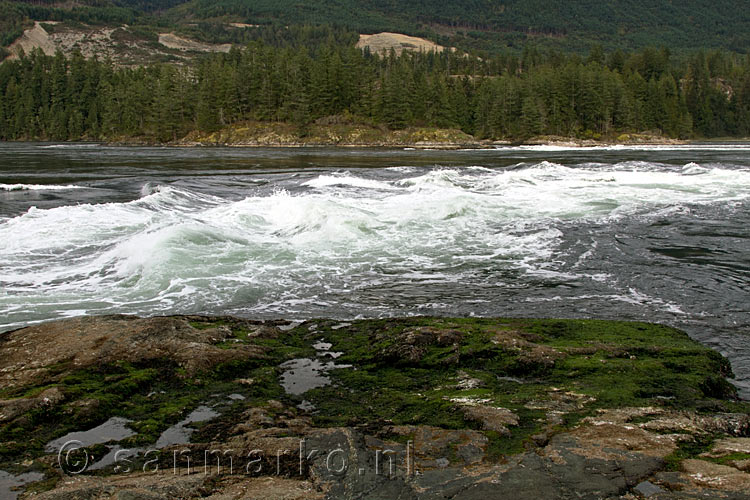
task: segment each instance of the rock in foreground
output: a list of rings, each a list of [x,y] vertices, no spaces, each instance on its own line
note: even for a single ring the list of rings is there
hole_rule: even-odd
[[[53,499],[76,498],[426,498],[750,498],[750,420],[747,403],[736,401],[728,361],[678,331],[659,325],[605,321],[417,318],[339,322],[321,319],[298,324],[193,316],[146,318],[115,316],[69,319],[0,334],[0,470],[0,496],[24,496]]]

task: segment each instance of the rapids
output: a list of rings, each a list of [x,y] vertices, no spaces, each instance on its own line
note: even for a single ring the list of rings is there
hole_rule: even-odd
[[[344,319],[405,315],[546,316],[636,319],[674,324],[731,358],[743,395],[750,396],[750,230],[750,145],[738,143],[681,146],[607,147],[586,150],[554,146],[534,146],[483,151],[281,150],[110,148],[93,145],[0,144],[0,331],[40,321],[82,314],[129,313],[139,314],[206,313],[297,319],[325,316]]]

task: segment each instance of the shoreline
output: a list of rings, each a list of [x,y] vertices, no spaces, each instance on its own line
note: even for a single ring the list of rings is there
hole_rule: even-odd
[[[530,138],[526,140],[493,140],[485,139],[479,140],[467,135],[460,131],[448,129],[407,129],[403,131],[389,131],[397,137],[367,141],[352,141],[334,136],[321,141],[319,137],[308,139],[278,137],[275,133],[265,137],[234,137],[233,133],[221,132],[205,136],[197,136],[193,133],[180,140],[163,143],[143,143],[136,141],[136,145],[147,144],[174,147],[186,147],[279,148],[333,148],[352,149],[361,148],[365,149],[374,148],[428,150],[491,150],[507,147],[532,146],[587,148],[628,146],[686,145],[693,141],[641,134],[629,134],[627,140],[608,139],[604,140],[582,139],[571,137],[544,136]],[[449,136],[464,135],[464,140],[430,140],[430,136]],[[415,136],[429,136],[423,140],[397,140],[401,132],[405,135]],[[133,143],[128,141],[107,142],[107,145],[128,145]],[[324,133],[330,133],[327,129]]]
[[[245,122],[228,126],[211,133],[193,131],[176,140],[161,141],[143,137],[112,137],[101,140],[49,141],[17,141],[22,142],[46,142],[66,144],[93,143],[110,146],[182,147],[287,148],[341,148],[345,149],[366,148],[379,148],[429,150],[457,150],[462,149],[491,150],[505,147],[536,146],[576,148],[584,149],[601,147],[630,146],[684,145],[699,141],[711,141],[704,139],[686,140],[666,137],[650,132],[613,134],[599,139],[557,136],[539,136],[522,139],[478,139],[460,130],[423,127],[413,127],[397,130],[391,130],[366,124],[354,124],[312,125],[303,131],[291,124],[282,122]],[[750,139],[737,138],[732,140],[741,141]]]
[[[239,143],[225,142],[213,143],[180,141],[176,142],[157,142],[137,140],[91,141],[18,141],[14,142],[40,142],[52,144],[96,144],[107,147],[155,147],[178,148],[237,148],[258,149],[267,148],[290,149],[306,149],[321,148],[344,149],[411,149],[419,151],[440,150],[450,151],[461,150],[493,150],[516,147],[546,147],[577,148],[582,150],[623,146],[678,146],[695,144],[714,143],[721,144],[729,142],[750,142],[750,139],[718,140],[684,140],[670,139],[633,142],[602,141],[569,139],[546,141],[539,140],[521,141],[478,141],[474,143],[459,143],[443,142],[427,143],[423,142],[411,143],[345,143],[323,142],[299,142],[291,143],[271,142]]]

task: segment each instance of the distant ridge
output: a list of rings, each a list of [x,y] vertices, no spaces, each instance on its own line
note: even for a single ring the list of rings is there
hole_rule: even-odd
[[[742,15],[744,2],[733,0],[652,0],[615,0],[611,2],[534,0],[392,0],[388,1],[344,0],[322,0],[315,2],[288,0],[82,0],[71,7],[60,7],[65,4],[23,0],[11,2],[0,1],[0,45],[7,47],[36,21],[52,20],[111,26],[146,26],[164,31],[186,30],[203,43],[243,42],[242,31],[260,26],[334,26],[362,34],[397,33],[427,39],[436,45],[453,46],[465,51],[476,50],[491,52],[508,49],[521,51],[527,44],[569,52],[587,53],[592,46],[599,45],[606,51],[621,49],[625,51],[664,46],[675,52],[693,51],[701,49],[722,49],[746,54],[750,48],[750,16]]]

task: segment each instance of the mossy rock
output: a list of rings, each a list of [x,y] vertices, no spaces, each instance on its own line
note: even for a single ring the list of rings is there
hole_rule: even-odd
[[[344,324],[331,320],[313,320],[284,330],[278,328],[283,322],[254,322],[240,319],[191,316],[158,321],[154,325],[178,325],[186,339],[204,339],[212,363],[188,363],[182,356],[114,361],[108,358],[79,369],[69,362],[47,366],[44,377],[3,392],[4,406],[23,399],[30,409],[20,417],[0,422],[0,468],[44,455],[44,444],[67,433],[97,426],[114,415],[132,420],[130,427],[137,433],[124,444],[138,446],[153,443],[162,431],[208,400],[217,403],[225,412],[213,428],[228,432],[249,409],[281,404],[286,419],[307,418],[314,427],[350,427],[374,429],[387,434],[392,426],[421,426],[449,430],[470,430],[487,436],[486,456],[493,461],[524,450],[545,435],[568,429],[600,410],[634,407],[652,407],[701,413],[706,411],[747,412],[747,404],[737,401],[734,387],[725,380],[732,375],[728,360],[671,327],[646,323],[590,320],[439,318],[428,317],[361,320]],[[330,351],[343,353],[334,362],[352,367],[331,369],[327,374],[332,383],[297,396],[285,393],[280,383],[281,363],[292,358],[315,358],[313,344],[321,340],[332,344]],[[3,334],[0,352],[30,331],[24,329]],[[53,386],[65,396],[59,403],[47,404],[40,395]],[[305,400],[315,408],[311,414],[295,408]],[[104,324],[90,319],[79,335]],[[134,322],[132,316],[108,321]],[[165,333],[143,329],[143,336]],[[229,394],[239,394],[243,398],[227,399]],[[235,355],[239,352],[253,352],[253,356]],[[676,458],[693,454],[689,449]]]

